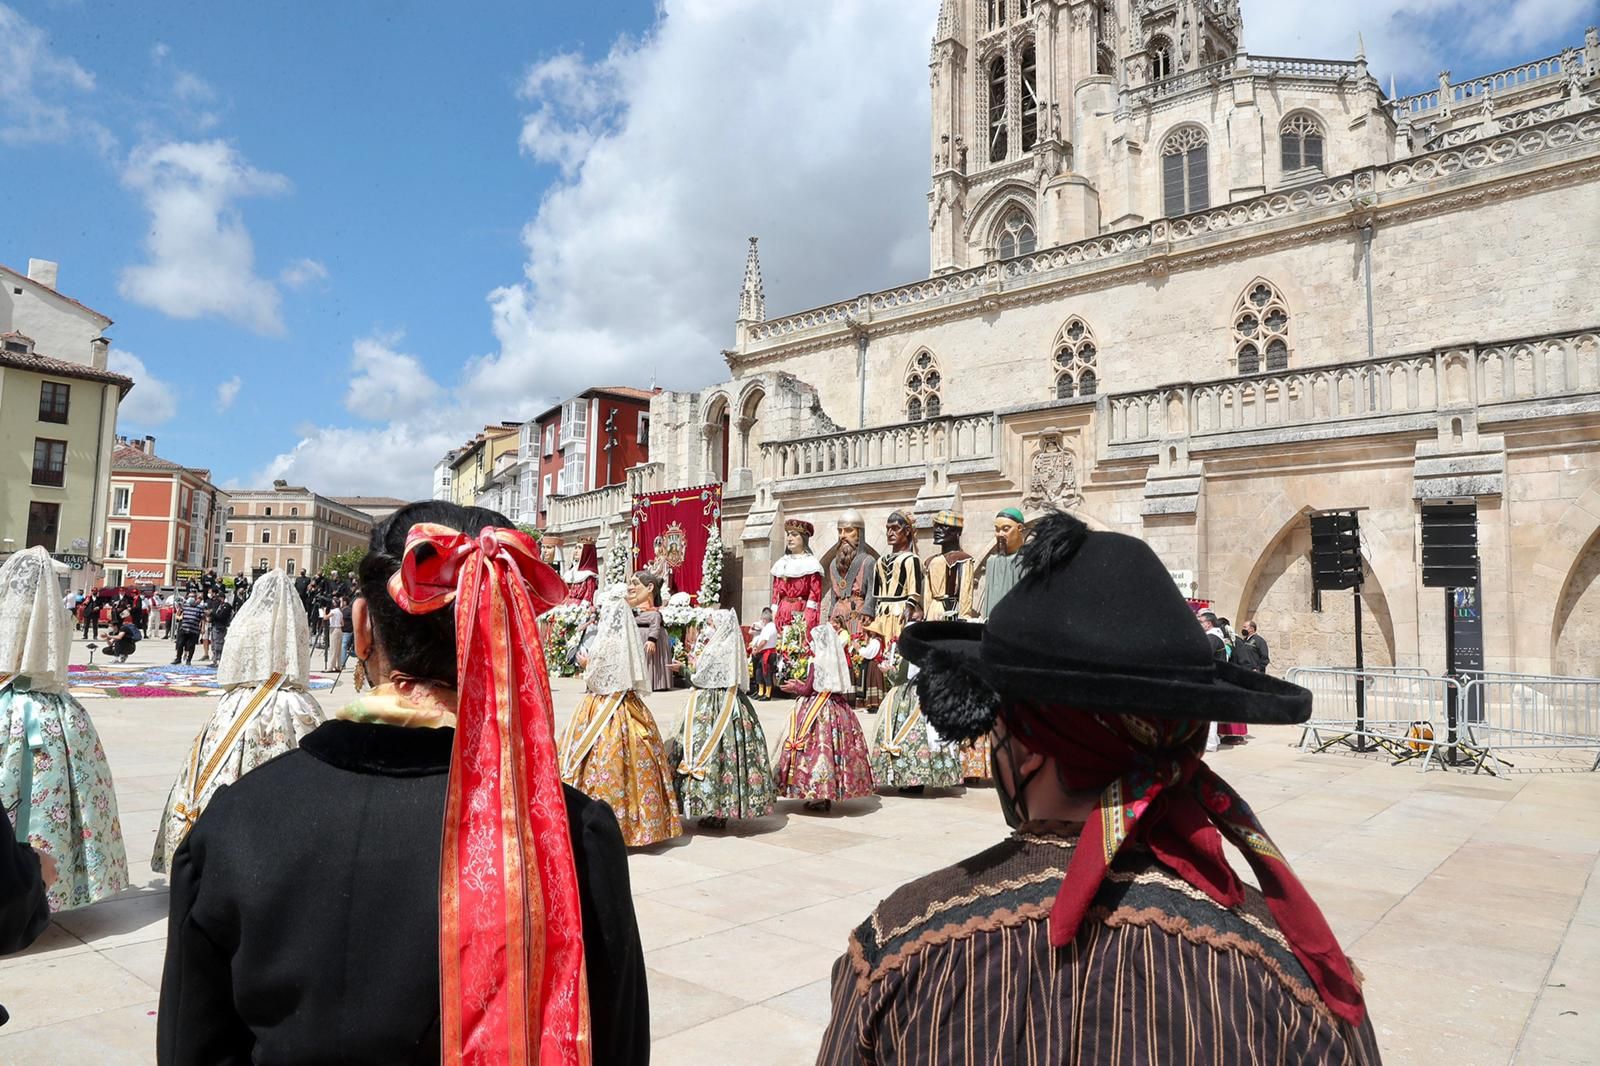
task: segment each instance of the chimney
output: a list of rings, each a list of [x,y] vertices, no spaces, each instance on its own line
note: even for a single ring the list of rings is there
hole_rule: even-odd
[[[274,491],[284,491],[288,485],[287,481],[283,479],[275,479],[273,482]]]
[[[53,261],[30,258],[28,262],[28,279],[52,289],[56,289],[58,280],[59,264]]]
[[[144,453],[152,456],[156,454],[155,449],[155,440],[154,436],[146,435],[143,442],[142,449]]]
[[[95,369],[107,370],[110,339],[103,337],[97,337],[91,343],[91,363]]]

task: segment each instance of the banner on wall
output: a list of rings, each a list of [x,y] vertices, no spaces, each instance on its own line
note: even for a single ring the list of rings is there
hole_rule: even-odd
[[[683,591],[697,598],[702,583],[706,544],[713,534],[720,535],[721,484],[640,494],[634,497],[631,525],[633,570],[649,569],[666,577],[668,594]]]

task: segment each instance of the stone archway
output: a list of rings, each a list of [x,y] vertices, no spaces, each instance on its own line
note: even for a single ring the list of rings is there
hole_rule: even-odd
[[[1321,593],[1321,611],[1313,611],[1310,527],[1306,517],[1311,508],[1304,508],[1282,525],[1260,555],[1239,601],[1239,615],[1232,619],[1236,627],[1253,618],[1271,647],[1272,672],[1279,675],[1296,666],[1314,667],[1349,666],[1354,664],[1354,596],[1349,590]],[[1362,594],[1365,663],[1370,666],[1394,665],[1396,650],[1395,626],[1385,586],[1370,564],[1364,567],[1365,577]]]
[[[724,483],[728,478],[732,431],[732,420],[729,397],[724,393],[718,391],[706,408],[706,415],[701,425],[701,431],[704,442],[703,463],[707,481],[713,483]]]
[[[754,470],[761,466],[761,446],[764,440],[764,428],[761,421],[761,409],[766,396],[765,388],[759,382],[747,389],[740,400],[739,415],[736,425],[739,440],[738,463],[740,467]]]
[[[1600,531],[1596,531],[1576,558],[1561,595],[1556,602],[1552,630],[1552,664],[1554,674],[1569,676],[1600,677]]]
[[[1519,567],[1513,595],[1514,611],[1517,618],[1516,669],[1523,672],[1555,672],[1563,628],[1581,620],[1563,611],[1574,594],[1583,599],[1582,566],[1595,550],[1595,538],[1600,535],[1600,481],[1591,485],[1565,509],[1558,521],[1539,530],[1540,546],[1528,568]]]

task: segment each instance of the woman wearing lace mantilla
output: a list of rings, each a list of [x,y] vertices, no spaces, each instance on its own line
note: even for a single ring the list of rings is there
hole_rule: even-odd
[[[96,730],[84,708],[67,691],[71,620],[63,608],[53,560],[43,547],[33,547],[12,555],[0,568],[0,762],[0,804],[15,825],[17,839],[54,858],[59,875],[46,894],[52,913],[82,907],[127,889],[128,871],[112,776]]]
[[[567,784],[611,807],[620,825],[624,841],[630,847],[648,846],[679,835],[682,830],[670,783],[669,765],[655,720],[640,696],[651,689],[642,646],[624,588],[616,586],[603,591],[598,598],[599,613],[585,671],[586,694],[569,722],[561,744],[561,778]]]
[[[835,623],[818,625],[811,630],[810,646],[812,661],[807,682],[790,682],[783,687],[798,696],[776,769],[779,794],[785,798],[805,800],[806,810],[829,810],[832,801],[866,797],[873,793],[872,773],[864,733],[847,697],[854,691],[842,636]]]
[[[151,860],[153,871],[166,873],[172,857],[214,793],[258,766],[298,746],[300,739],[323,723],[324,713],[307,691],[310,657],[309,622],[302,602],[283,570],[273,570],[259,579],[229,629],[216,681],[226,689],[214,715],[194,740],[170,792]]]
[[[689,698],[676,746],[682,749],[677,766],[677,784],[685,818],[698,818],[702,828],[724,829],[729,819],[757,818],[772,814],[776,795],[762,726],[746,694],[750,683],[749,659],[735,611],[719,610],[712,613],[704,629],[700,647],[689,668],[694,691]]]

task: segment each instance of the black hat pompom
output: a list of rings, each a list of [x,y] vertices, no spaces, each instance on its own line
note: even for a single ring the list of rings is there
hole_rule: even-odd
[[[957,742],[976,739],[991,731],[1000,708],[1000,696],[974,669],[972,664],[947,652],[935,650],[929,653],[921,664],[915,683],[923,714],[944,740]]]
[[[1089,529],[1082,521],[1063,511],[1056,511],[1039,520],[1021,551],[1021,568],[1029,575],[1048,573],[1064,566],[1075,555],[1086,539]]]

